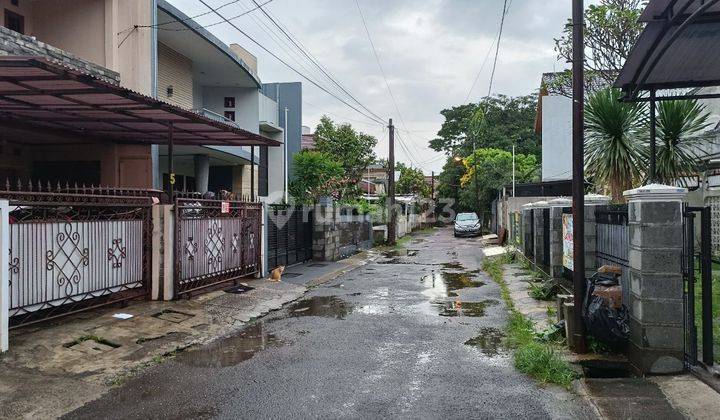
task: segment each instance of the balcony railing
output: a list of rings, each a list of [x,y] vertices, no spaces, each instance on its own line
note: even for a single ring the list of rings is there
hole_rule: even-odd
[[[197,109],[193,109],[193,112],[216,121],[224,123],[234,127],[241,128],[237,123],[216,112],[209,110],[205,108],[199,108]]]
[[[278,115],[278,106],[277,102],[266,96],[260,93],[259,98],[259,116],[260,122],[268,123],[274,126],[279,126]]]

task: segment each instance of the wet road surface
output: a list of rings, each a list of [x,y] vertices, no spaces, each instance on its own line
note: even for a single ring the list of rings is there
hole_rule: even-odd
[[[304,298],[256,321],[238,334],[183,353],[112,390],[108,395],[69,414],[69,418],[335,418],[339,417],[488,418],[587,418],[592,416],[579,397],[553,387],[541,387],[514,370],[509,352],[503,346],[506,311],[497,286],[481,270],[480,242],[476,239],[455,239],[449,229],[437,229],[433,233],[415,236],[405,250],[376,255],[374,260],[308,293]]]

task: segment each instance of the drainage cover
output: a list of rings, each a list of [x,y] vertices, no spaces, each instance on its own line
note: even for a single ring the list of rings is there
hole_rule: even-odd
[[[309,264],[308,267],[323,267],[327,266],[327,264],[319,263],[312,263],[314,264]]]
[[[237,294],[241,294],[254,289],[254,288],[244,284],[239,284],[241,285],[234,286],[224,290],[227,293]]]
[[[152,316],[156,318],[175,323],[179,323],[191,318],[195,316],[195,315],[167,309],[153,315]]]

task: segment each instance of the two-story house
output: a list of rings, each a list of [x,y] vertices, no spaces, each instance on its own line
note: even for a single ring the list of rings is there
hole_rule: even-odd
[[[281,111],[276,101],[262,93],[263,86],[257,75],[257,59],[239,45],[233,44],[228,46],[165,0],[0,0],[5,27],[0,55],[41,55],[104,78],[108,81],[250,134],[282,143],[285,139],[284,125],[285,105]],[[288,155],[284,146],[267,148],[261,141],[256,147],[207,143],[182,144],[180,140],[173,148],[174,189],[203,192],[225,190],[244,196],[272,196],[271,201],[279,201],[284,195],[281,186],[287,186],[285,163]],[[74,181],[125,186],[169,189],[170,177],[167,143],[116,146],[112,156],[105,156],[108,148],[98,145],[98,153],[83,145],[81,153],[71,148],[67,153],[45,154],[41,159],[56,160],[70,154],[73,163],[62,165],[76,172],[89,173]],[[17,170],[6,163],[0,165],[0,175],[51,178],[53,164],[31,163],[32,169]],[[97,174],[104,161],[112,161],[125,171],[113,167],[104,172],[124,172],[114,177]],[[298,85],[295,101],[300,105],[301,89]],[[302,108],[290,106],[289,112],[300,114]],[[77,62],[62,61],[63,54]]]

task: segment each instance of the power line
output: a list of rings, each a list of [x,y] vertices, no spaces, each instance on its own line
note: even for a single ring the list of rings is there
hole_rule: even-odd
[[[490,80],[488,90],[488,97],[490,97],[497,61],[499,53],[500,43],[502,35],[503,30],[504,22],[507,12],[507,0],[504,0],[500,26],[496,44],[496,49]]]
[[[358,11],[375,58],[394,106],[402,125],[406,132],[410,132],[408,131],[396,100],[389,83],[373,41],[371,36],[364,16],[358,0],[355,1]],[[411,160],[415,160],[412,155],[404,144],[403,140],[398,135],[399,142],[401,146],[407,152],[408,156]]]
[[[196,30],[202,28],[207,28],[215,26],[225,22],[225,20],[205,25],[197,25],[184,28],[174,29],[163,28],[162,26],[164,26],[175,23],[183,23],[188,21],[192,21],[197,18],[213,13],[213,10],[207,12],[206,12],[180,19],[174,19],[150,25],[134,25],[123,30],[117,33],[117,36],[125,32],[141,28],[156,28],[160,30],[173,31],[178,31],[176,32],[191,30]],[[274,0],[266,0],[263,4],[246,11],[240,14],[228,18],[228,20],[235,20],[252,12],[273,1]],[[218,10],[223,8],[232,4],[238,3],[241,0],[233,0],[216,7],[214,10]]]
[[[277,19],[270,15],[256,0],[252,0],[252,1],[270,21],[276,27],[282,32],[285,36],[307,59],[321,71],[324,76],[334,84],[343,92],[361,107],[374,116],[382,120],[382,118],[370,110],[363,104],[341,84],[337,81],[335,77],[329,73],[324,66],[321,65],[318,61],[288,30],[278,23]]]
[[[346,101],[334,94],[324,87],[314,81],[293,67],[284,60],[265,47],[225,17],[212,7],[204,0],[197,0],[211,10],[217,15],[239,32],[267,53],[283,64],[291,70],[315,86],[333,97],[367,118],[377,122],[384,125],[384,121],[378,118],[366,114]]]

